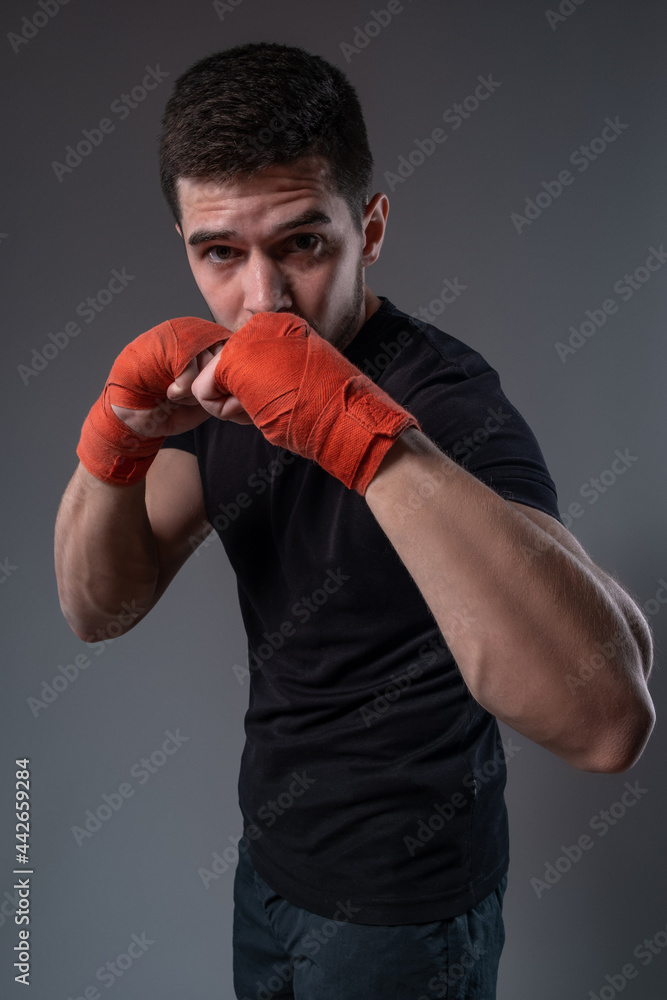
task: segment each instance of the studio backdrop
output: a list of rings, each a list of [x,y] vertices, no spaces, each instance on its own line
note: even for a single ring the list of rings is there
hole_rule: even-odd
[[[234,577],[217,536],[197,549],[152,613],[126,636],[85,644],[70,631],[59,610],[53,564],[53,527],[60,498],[75,468],[79,429],[121,348],[139,333],[172,316],[208,316],[158,184],[157,138],[162,110],[177,76],[203,55],[252,40],[299,44],[342,68],[359,92],[375,159],[374,189],[389,195],[388,231],[380,259],[366,274],[370,289],[476,348],[499,373],[504,390],[535,432],[558,490],[561,517],[597,564],[617,578],[642,606],[654,633],[657,659],[650,686],[659,718],[648,748],[632,770],[616,775],[582,773],[505,726],[512,865],[505,902],[507,941],[498,977],[500,1000],[665,1000],[667,933],[664,650],[667,631],[667,552],[665,524],[665,310],[667,283],[665,5],[657,0],[486,0],[340,0],[335,4],[308,0],[5,0],[2,7],[3,180],[0,204],[3,442],[0,578],[3,648],[0,775],[0,996],[43,1000],[232,999],[231,948],[232,888],[241,828],[236,788],[248,694],[247,655]],[[30,837],[17,840],[15,786],[29,773]],[[21,936],[29,928],[29,989],[15,981]],[[581,664],[579,676],[595,684],[595,665]]]

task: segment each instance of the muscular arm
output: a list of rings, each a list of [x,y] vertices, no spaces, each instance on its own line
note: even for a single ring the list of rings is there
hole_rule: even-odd
[[[419,432],[409,429],[391,449],[365,493],[368,504],[424,596],[474,697],[491,713],[531,739],[583,770],[614,772],[627,769],[640,756],[656,717],[646,683],[652,660],[651,636],[645,622],[628,595],[593,563],[568,532],[552,518],[519,504],[510,504],[448,458]]]
[[[194,548],[191,539],[204,540],[207,524],[201,482],[195,456],[179,449],[165,448],[158,453],[145,479],[133,485],[113,486],[96,479],[80,464],[63,495],[56,522],[55,543],[55,561],[58,590],[62,611],[72,630],[85,641],[104,637],[104,630],[114,622],[113,636],[129,630],[153,608]]]
[[[167,436],[196,428],[209,416],[192,395],[191,387],[202,366],[210,362],[221,349],[228,331],[208,321],[187,317],[164,322],[139,336],[124,349],[114,363],[105,390],[85,420],[77,452],[82,460],[66,489],[57,515],[55,533],[55,566],[61,610],[73,631],[86,642],[104,638],[113,624],[112,638],[130,629],[152,609],[187,558],[211,529],[206,519],[201,481],[195,456],[179,449],[160,449],[160,442]],[[143,457],[141,464],[133,461],[135,454]]]
[[[509,503],[444,453],[408,420],[412,417],[298,318],[289,314],[259,313],[237,332],[219,358],[213,358],[193,381],[192,392],[207,411],[219,417],[225,394],[231,391],[268,439],[315,461],[346,485],[359,491],[423,595],[474,698],[492,714],[582,770],[613,772],[628,769],[640,757],[656,718],[646,683],[652,660],[651,636],[638,609],[624,592],[590,561],[567,531],[554,519],[551,531],[523,505]]]

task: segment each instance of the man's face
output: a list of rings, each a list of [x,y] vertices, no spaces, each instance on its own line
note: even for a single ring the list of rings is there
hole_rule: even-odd
[[[259,311],[291,312],[306,320],[321,336],[343,349],[380,301],[364,285],[364,268],[378,257],[386,218],[386,196],[376,195],[365,210],[363,234],[355,228],[346,202],[332,187],[327,162],[319,157],[308,157],[290,165],[274,165],[249,178],[222,182],[195,178],[180,178],[177,183],[182,233],[194,278],[216,322],[234,332]]]

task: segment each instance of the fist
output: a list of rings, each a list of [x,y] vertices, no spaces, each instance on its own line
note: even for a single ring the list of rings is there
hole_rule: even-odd
[[[176,434],[192,429],[208,418],[210,414],[202,407],[191,391],[192,383],[201,371],[222,349],[223,341],[219,341],[196,355],[185,368],[167,387],[164,397],[149,409],[138,409],[110,403],[112,410],[121,421],[137,434],[151,437]]]
[[[270,442],[315,461],[345,484],[363,494],[381,459],[399,434],[408,426],[419,426],[417,421],[299,317],[288,313],[258,313],[228,339],[219,355],[208,364],[192,385],[192,391],[205,410],[224,419],[228,417],[231,398],[235,398]]]
[[[186,317],[164,322],[141,335],[125,347],[114,363],[102,394],[92,408],[83,426],[77,452],[83,464],[95,477],[115,485],[134,482],[144,476],[166,435],[193,428],[209,416],[191,395],[190,387],[201,366],[212,359],[230,333],[225,328],[206,320]]]

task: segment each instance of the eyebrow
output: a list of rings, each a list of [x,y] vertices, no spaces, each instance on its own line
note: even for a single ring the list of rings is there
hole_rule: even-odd
[[[301,227],[312,225],[326,225],[331,224],[332,220],[327,214],[319,210],[313,209],[304,211],[300,215],[279,224],[272,229],[269,236],[274,237],[284,232],[288,232]],[[188,239],[188,244],[192,246],[211,241],[225,241],[239,238],[239,233],[231,228],[222,230],[194,230]]]

